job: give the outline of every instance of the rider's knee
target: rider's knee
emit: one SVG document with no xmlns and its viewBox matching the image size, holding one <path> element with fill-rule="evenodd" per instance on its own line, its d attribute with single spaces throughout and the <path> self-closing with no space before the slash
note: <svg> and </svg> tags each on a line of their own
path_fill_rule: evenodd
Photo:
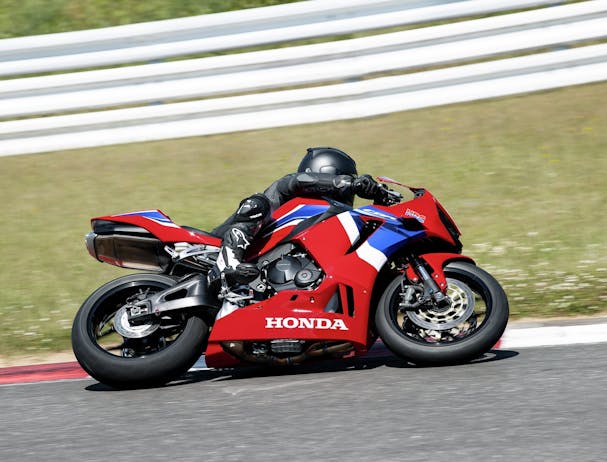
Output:
<svg viewBox="0 0 607 462">
<path fill-rule="evenodd" d="M 256 222 L 263 223 L 269 216 L 271 212 L 270 200 L 264 194 L 255 194 L 243 200 L 238 208 L 234 217 L 235 221 L 243 223 L 250 222 Z"/>
</svg>

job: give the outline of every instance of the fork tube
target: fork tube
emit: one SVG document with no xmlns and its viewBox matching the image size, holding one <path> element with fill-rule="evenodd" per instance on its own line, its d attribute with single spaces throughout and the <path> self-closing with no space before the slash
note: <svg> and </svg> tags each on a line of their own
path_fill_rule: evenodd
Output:
<svg viewBox="0 0 607 462">
<path fill-rule="evenodd" d="M 434 302 L 438 305 L 441 306 L 448 301 L 445 296 L 440 289 L 438 285 L 431 276 L 426 269 L 422 261 L 413 255 L 408 258 L 412 264 L 415 271 L 420 277 L 423 282 L 425 290 L 427 296 L 431 297 Z"/>
</svg>

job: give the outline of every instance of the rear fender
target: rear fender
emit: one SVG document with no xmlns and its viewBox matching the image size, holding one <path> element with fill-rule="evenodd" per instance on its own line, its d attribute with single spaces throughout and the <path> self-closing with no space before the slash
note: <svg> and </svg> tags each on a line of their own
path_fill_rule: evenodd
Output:
<svg viewBox="0 0 607 462">
<path fill-rule="evenodd" d="M 471 258 L 460 254 L 450 253 L 430 253 L 420 255 L 416 257 L 424 261 L 431 272 L 430 273 L 433 279 L 441 290 L 444 294 L 448 285 L 446 279 L 443 268 L 449 263 L 455 261 L 463 261 L 475 264 L 474 260 Z M 411 282 L 415 283 L 419 282 L 420 278 L 415 271 L 411 264 L 409 265 L 405 271 L 406 276 Z"/>
</svg>

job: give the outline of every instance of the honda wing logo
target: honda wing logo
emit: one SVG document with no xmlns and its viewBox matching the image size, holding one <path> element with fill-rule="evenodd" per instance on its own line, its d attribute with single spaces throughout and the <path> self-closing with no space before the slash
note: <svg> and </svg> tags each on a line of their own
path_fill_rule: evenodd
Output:
<svg viewBox="0 0 607 462">
<path fill-rule="evenodd" d="M 274 317 L 266 317 L 266 322 L 265 329 L 314 329 L 337 330 L 349 330 L 343 320 L 339 319 L 316 318 Z"/>
<path fill-rule="evenodd" d="M 421 223 L 424 223 L 426 220 L 426 216 L 414 210 L 407 208 L 405 215 L 411 217 L 415 219 Z"/>
</svg>

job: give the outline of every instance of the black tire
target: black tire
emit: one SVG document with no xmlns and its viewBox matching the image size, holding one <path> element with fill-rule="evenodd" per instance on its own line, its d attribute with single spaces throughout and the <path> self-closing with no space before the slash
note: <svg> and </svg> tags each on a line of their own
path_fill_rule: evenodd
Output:
<svg viewBox="0 0 607 462">
<path fill-rule="evenodd" d="M 205 349 L 208 336 L 208 327 L 203 319 L 180 312 L 161 318 L 155 331 L 139 339 L 128 339 L 113 331 L 114 316 L 125 303 L 127 299 L 139 293 L 150 294 L 161 291 L 176 284 L 174 278 L 157 274 L 132 274 L 112 281 L 102 286 L 89 296 L 79 310 L 73 323 L 72 334 L 72 348 L 78 361 L 85 371 L 98 381 L 115 388 L 142 388 L 162 385 L 184 374 L 198 359 Z M 107 345 L 108 341 L 123 342 L 118 346 L 113 348 Z M 128 358 L 124 356 L 125 350 L 129 352 Z M 113 351 L 119 351 L 120 355 L 114 354 Z"/>
<path fill-rule="evenodd" d="M 385 345 L 398 356 L 419 365 L 446 365 L 466 362 L 479 357 L 490 350 L 500 339 L 508 323 L 509 309 L 506 294 L 500 285 L 490 274 L 470 262 L 452 262 L 443 269 L 451 286 L 460 289 L 462 293 L 471 293 L 464 290 L 466 286 L 470 289 L 475 301 L 473 314 L 462 313 L 467 317 L 459 319 L 460 326 L 468 324 L 468 330 L 461 329 L 460 337 L 455 338 L 446 330 L 425 330 L 415 312 L 399 310 L 403 278 L 401 274 L 391 282 L 384 292 L 378 305 L 375 318 L 376 328 Z M 447 338 L 438 338 L 425 337 L 419 332 L 434 332 Z"/>
</svg>

